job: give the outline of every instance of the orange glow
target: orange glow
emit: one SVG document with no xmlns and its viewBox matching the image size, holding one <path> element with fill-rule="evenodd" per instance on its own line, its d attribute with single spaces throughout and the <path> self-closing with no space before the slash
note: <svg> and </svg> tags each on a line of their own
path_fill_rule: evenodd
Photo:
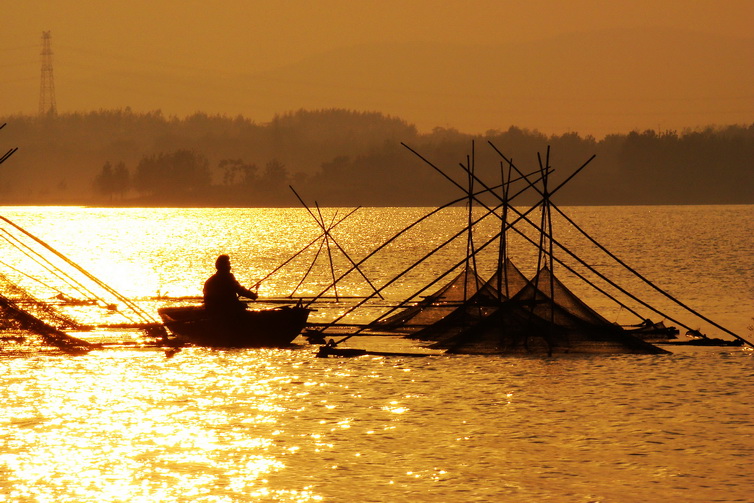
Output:
<svg viewBox="0 0 754 503">
<path fill-rule="evenodd" d="M 475 133 L 515 126 L 556 134 L 571 131 L 598 136 L 651 128 L 670 129 L 749 122 L 754 112 L 751 28 L 754 24 L 754 10 L 749 0 L 703 1 L 632 1 L 600 2 L 595 0 L 510 2 L 488 0 L 435 2 L 431 0 L 366 2 L 331 1 L 277 3 L 235 0 L 209 10 L 204 2 L 148 2 L 141 0 L 109 6 L 104 16 L 101 2 L 83 1 L 72 11 L 69 1 L 53 0 L 46 2 L 12 2 L 5 10 L 7 20 L 0 49 L 4 61 L 0 90 L 3 100 L 0 114 L 35 113 L 38 107 L 40 33 L 51 31 L 58 109 L 60 113 L 131 107 L 136 112 L 160 110 L 165 114 L 183 116 L 198 112 L 240 115 L 265 123 L 276 114 L 298 109 L 341 108 L 381 112 L 403 118 L 425 132 L 439 126 Z"/>
</svg>

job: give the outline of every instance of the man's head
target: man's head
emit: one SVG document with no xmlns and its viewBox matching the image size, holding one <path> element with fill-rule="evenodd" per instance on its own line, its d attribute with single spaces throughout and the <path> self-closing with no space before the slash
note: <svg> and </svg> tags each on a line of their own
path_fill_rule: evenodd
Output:
<svg viewBox="0 0 754 503">
<path fill-rule="evenodd" d="M 231 268 L 229 256 L 223 254 L 218 257 L 215 264 L 218 271 L 230 271 Z"/>
</svg>

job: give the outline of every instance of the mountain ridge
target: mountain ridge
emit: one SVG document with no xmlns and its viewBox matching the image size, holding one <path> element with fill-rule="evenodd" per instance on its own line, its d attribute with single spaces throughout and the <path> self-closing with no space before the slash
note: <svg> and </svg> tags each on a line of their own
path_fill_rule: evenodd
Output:
<svg viewBox="0 0 754 503">
<path fill-rule="evenodd" d="M 638 29 L 615 32 L 579 32 L 525 43 L 497 45 L 406 43 L 363 44 L 339 48 L 267 71 L 224 74 L 150 72 L 100 73 L 72 84 L 87 91 L 86 101 L 73 102 L 75 109 L 115 108 L 129 106 L 137 110 L 162 110 L 171 115 L 185 116 L 197 112 L 242 115 L 263 123 L 279 114 L 300 109 L 339 108 L 379 112 L 404 118 L 426 132 L 436 127 L 455 128 L 473 135 L 514 125 L 555 134 L 571 131 L 599 136 L 645 129 L 681 129 L 714 124 L 748 123 L 754 115 L 754 64 L 754 38 L 740 39 L 709 35 L 701 39 L 691 32 Z"/>
</svg>

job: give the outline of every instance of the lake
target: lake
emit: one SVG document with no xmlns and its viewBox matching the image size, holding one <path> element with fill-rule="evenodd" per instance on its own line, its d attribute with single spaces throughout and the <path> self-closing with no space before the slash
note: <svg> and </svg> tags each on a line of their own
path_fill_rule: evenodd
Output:
<svg viewBox="0 0 754 503">
<path fill-rule="evenodd" d="M 108 349 L 73 358 L 53 352 L 0 353 L 3 408 L 0 412 L 0 502 L 390 501 L 623 502 L 752 502 L 754 452 L 754 353 L 746 348 L 671 348 L 671 355 L 631 355 L 515 357 L 434 354 L 425 358 L 367 356 L 354 359 L 316 359 L 316 348 L 300 338 L 292 349 L 212 350 L 188 347 L 170 359 L 158 349 Z M 361 208 L 332 229 L 333 240 L 320 247 L 320 229 L 305 209 L 124 209 L 49 207 L 4 207 L 1 214 L 43 240 L 152 314 L 166 302 L 192 302 L 213 270 L 217 254 L 230 254 L 237 279 L 249 286 L 260 280 L 260 297 L 335 295 L 331 281 L 429 208 Z M 665 295 L 636 279 L 555 214 L 553 233 L 558 242 L 660 312 L 646 314 L 655 321 L 672 319 L 715 337 L 732 338 L 717 326 L 754 340 L 754 206 L 641 206 L 637 207 L 569 207 L 562 210 L 599 242 L 669 295 Z M 415 262 L 463 228 L 468 216 L 464 209 L 451 207 L 390 244 L 337 285 L 339 297 L 364 296 L 401 274 L 368 309 L 355 311 L 346 319 L 361 323 L 445 273 L 465 255 L 469 242 L 464 234 L 420 264 Z M 574 291 L 609 320 L 624 324 L 638 322 L 626 307 L 645 312 L 645 306 L 631 298 L 621 306 L 584 283 L 558 263 L 554 272 Z M 474 232 L 474 247 L 479 250 L 477 268 L 487 274 L 495 268 L 499 223 L 483 221 Z M 423 352 L 422 344 L 401 338 L 353 337 L 346 347 Z M 528 277 L 537 269 L 537 252 L 520 235 L 509 236 L 509 255 Z M 347 312 L 348 302 L 341 299 L 311 313 L 313 321 L 326 321 Z M 321 208 L 323 221 L 329 226 L 347 216 L 349 209 Z M 311 243 L 310 247 L 274 275 L 268 274 Z M 576 271 L 585 272 L 584 266 L 558 253 Z M 677 304 L 674 298 L 714 323 L 710 323 Z M 96 322 L 106 323 L 111 314 L 102 314 Z"/>
</svg>

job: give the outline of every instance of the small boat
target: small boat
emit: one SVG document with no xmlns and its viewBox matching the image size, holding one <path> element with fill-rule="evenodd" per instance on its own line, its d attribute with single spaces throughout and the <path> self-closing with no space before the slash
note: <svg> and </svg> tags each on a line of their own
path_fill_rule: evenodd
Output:
<svg viewBox="0 0 754 503">
<path fill-rule="evenodd" d="M 691 338 L 687 340 L 674 340 L 658 342 L 658 344 L 667 345 L 703 346 L 718 347 L 739 347 L 744 345 L 744 341 L 740 339 L 736 339 L 730 340 L 731 339 L 712 338 L 705 336 L 700 338 Z"/>
<path fill-rule="evenodd" d="M 650 343 L 663 343 L 677 339 L 679 331 L 676 327 L 666 326 L 663 321 L 657 322 L 653 322 L 646 318 L 642 323 L 634 325 L 630 325 L 622 327 L 631 335 Z"/>
<path fill-rule="evenodd" d="M 688 340 L 668 341 L 662 342 L 663 344 L 695 346 L 718 346 L 723 347 L 730 346 L 734 347 L 743 346 L 744 340 L 737 338 L 732 340 L 717 338 L 710 338 L 710 337 L 698 330 L 690 329 L 684 334 L 689 338 Z"/>
<path fill-rule="evenodd" d="M 176 342 L 210 347 L 231 348 L 282 347 L 289 345 L 305 328 L 310 309 L 298 305 L 256 310 L 246 310 L 223 315 L 208 312 L 203 306 L 169 307 L 159 308 L 158 312 L 168 330 L 174 334 Z"/>
<path fill-rule="evenodd" d="M 316 355 L 319 358 L 327 358 L 331 356 L 338 357 L 345 357 L 374 356 L 386 356 L 409 357 L 421 357 L 432 356 L 431 354 L 423 353 L 384 352 L 380 351 L 372 351 L 363 349 L 351 348 L 339 348 L 334 345 L 328 344 L 321 345 Z"/>
</svg>

